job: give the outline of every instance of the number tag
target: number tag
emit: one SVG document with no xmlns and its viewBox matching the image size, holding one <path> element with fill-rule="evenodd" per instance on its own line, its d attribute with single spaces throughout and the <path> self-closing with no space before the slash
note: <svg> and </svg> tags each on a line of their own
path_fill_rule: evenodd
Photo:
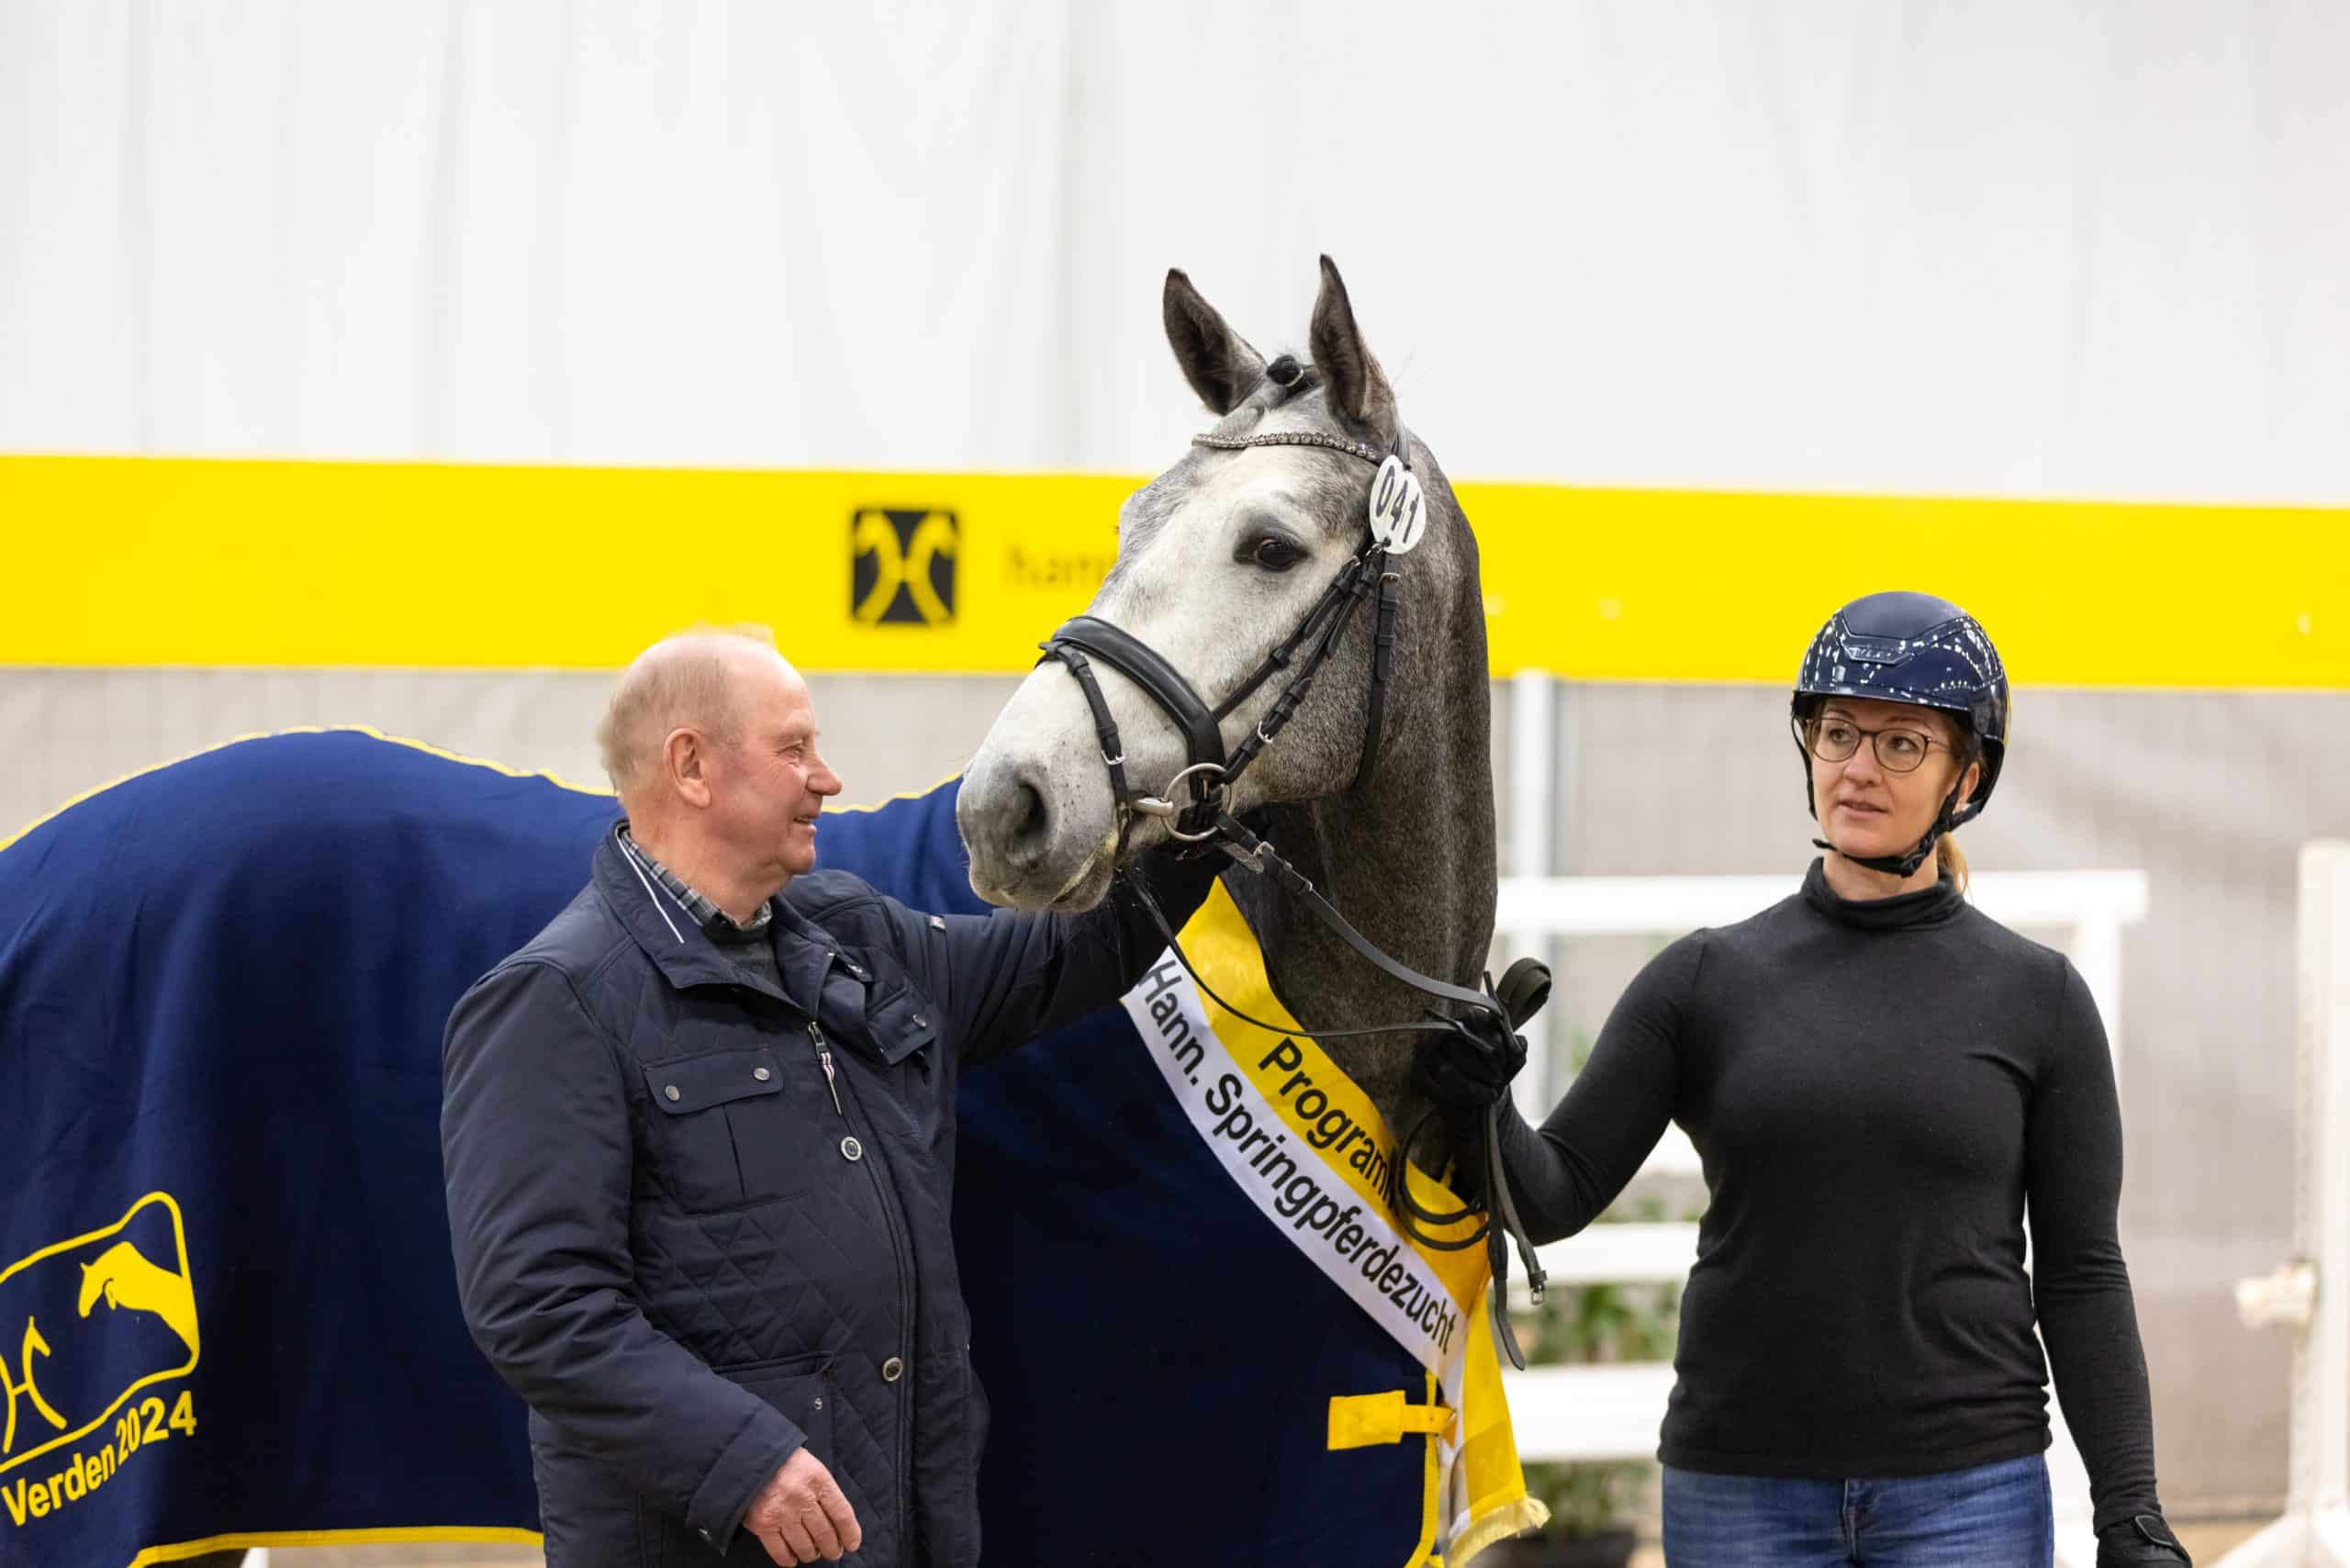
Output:
<svg viewBox="0 0 2350 1568">
<path fill-rule="evenodd" d="M 1421 541 L 1427 523 L 1425 498 L 1420 484 L 1395 454 L 1391 454 L 1382 462 L 1372 486 L 1369 506 L 1369 526 L 1373 538 L 1391 554 L 1407 554 Z"/>
</svg>

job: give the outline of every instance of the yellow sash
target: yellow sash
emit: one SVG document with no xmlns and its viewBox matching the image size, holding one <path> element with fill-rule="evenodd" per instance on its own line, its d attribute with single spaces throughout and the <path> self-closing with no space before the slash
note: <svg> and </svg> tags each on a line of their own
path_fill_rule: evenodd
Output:
<svg viewBox="0 0 2350 1568">
<path fill-rule="evenodd" d="M 1461 1206 L 1438 1181 L 1402 1159 L 1396 1138 L 1373 1103 L 1288 1014 L 1271 990 L 1257 941 L 1220 883 L 1181 934 L 1184 949 L 1207 982 L 1239 1009 L 1281 1027 L 1278 1034 L 1254 1026 L 1203 995 L 1169 953 L 1124 1001 L 1151 1056 L 1188 1118 L 1230 1176 L 1292 1243 L 1427 1369 L 1417 1405 L 1400 1389 L 1338 1394 L 1330 1401 L 1329 1446 L 1339 1449 L 1425 1437 L 1428 1447 L 1422 1539 L 1404 1568 L 1439 1559 L 1460 1568 L 1488 1544 L 1545 1522 L 1548 1510 L 1527 1494 L 1484 1306 L 1491 1276 L 1483 1247 L 1449 1251 L 1423 1246 L 1396 1222 L 1393 1184 L 1404 1181 L 1424 1208 L 1445 1213 Z M 1465 1220 L 1438 1236 L 1459 1237 L 1473 1227 Z"/>
</svg>

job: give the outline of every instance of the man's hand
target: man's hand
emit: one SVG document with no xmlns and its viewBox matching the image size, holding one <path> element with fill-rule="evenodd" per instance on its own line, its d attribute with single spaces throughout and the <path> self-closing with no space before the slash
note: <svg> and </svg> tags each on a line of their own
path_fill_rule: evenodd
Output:
<svg viewBox="0 0 2350 1568">
<path fill-rule="evenodd" d="M 760 1540 L 776 1564 L 789 1565 L 835 1560 L 861 1547 L 862 1534 L 853 1510 L 827 1468 L 803 1447 L 793 1453 L 747 1509 L 742 1524 Z"/>
<path fill-rule="evenodd" d="M 2143 1564 L 2191 1565 L 2189 1558 L 2167 1525 L 2158 1515 L 2140 1515 L 2113 1524 L 2098 1534 L 2098 1568 L 2130 1568 Z"/>
</svg>

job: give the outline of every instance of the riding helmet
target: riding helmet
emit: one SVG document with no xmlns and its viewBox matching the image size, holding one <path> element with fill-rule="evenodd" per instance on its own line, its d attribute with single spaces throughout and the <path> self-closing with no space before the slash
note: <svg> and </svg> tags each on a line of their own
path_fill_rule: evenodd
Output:
<svg viewBox="0 0 2350 1568">
<path fill-rule="evenodd" d="M 1797 746 L 1805 754 L 1807 803 L 1816 816 L 1803 730 L 1826 698 L 1839 696 L 1921 706 L 1952 713 L 1970 738 L 1983 765 L 1980 778 L 1971 796 L 1962 805 L 1954 790 L 1924 838 L 1908 856 L 1857 859 L 1862 864 L 1907 877 L 1930 852 L 1937 838 L 1980 814 L 1994 790 L 2004 761 L 2010 712 L 2010 689 L 2000 656 L 1984 627 L 1963 609 L 1937 596 L 1892 590 L 1857 599 L 1833 613 L 1813 639 L 1803 659 L 1790 703 Z"/>
</svg>

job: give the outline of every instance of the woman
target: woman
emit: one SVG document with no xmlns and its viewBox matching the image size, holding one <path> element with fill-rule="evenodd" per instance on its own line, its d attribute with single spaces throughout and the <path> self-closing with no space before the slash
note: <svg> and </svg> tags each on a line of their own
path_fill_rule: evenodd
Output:
<svg viewBox="0 0 2350 1568">
<path fill-rule="evenodd" d="M 1711 1198 L 1682 1307 L 1675 1384 L 1662 1430 L 1664 1546 L 1672 1568 L 2049 1564 L 2053 1552 L 2041 1332 L 2092 1483 L 2101 1564 L 2188 1562 L 2160 1515 L 2145 1370 L 2115 1222 L 2122 1146 L 2112 1071 L 2098 1015 L 2080 977 L 2061 955 L 2010 933 L 1964 902 L 1965 868 L 1948 834 L 1988 802 L 2004 762 L 2009 693 L 1997 650 L 1971 616 L 1930 595 L 1882 592 L 1846 605 L 1813 640 L 1794 693 L 1793 718 L 1822 849 L 1797 895 L 1740 924 L 1684 936 L 1651 961 L 1623 994 L 1574 1086 L 1538 1131 L 1505 1112 L 1504 1153 L 1520 1215 L 1538 1241 L 1578 1232 L 1620 1193 L 1671 1121 L 1682 1124 L 1701 1153 Z M 2034 1272 L 2024 1272 L 2026 1211 L 2031 1220 Z"/>
</svg>

